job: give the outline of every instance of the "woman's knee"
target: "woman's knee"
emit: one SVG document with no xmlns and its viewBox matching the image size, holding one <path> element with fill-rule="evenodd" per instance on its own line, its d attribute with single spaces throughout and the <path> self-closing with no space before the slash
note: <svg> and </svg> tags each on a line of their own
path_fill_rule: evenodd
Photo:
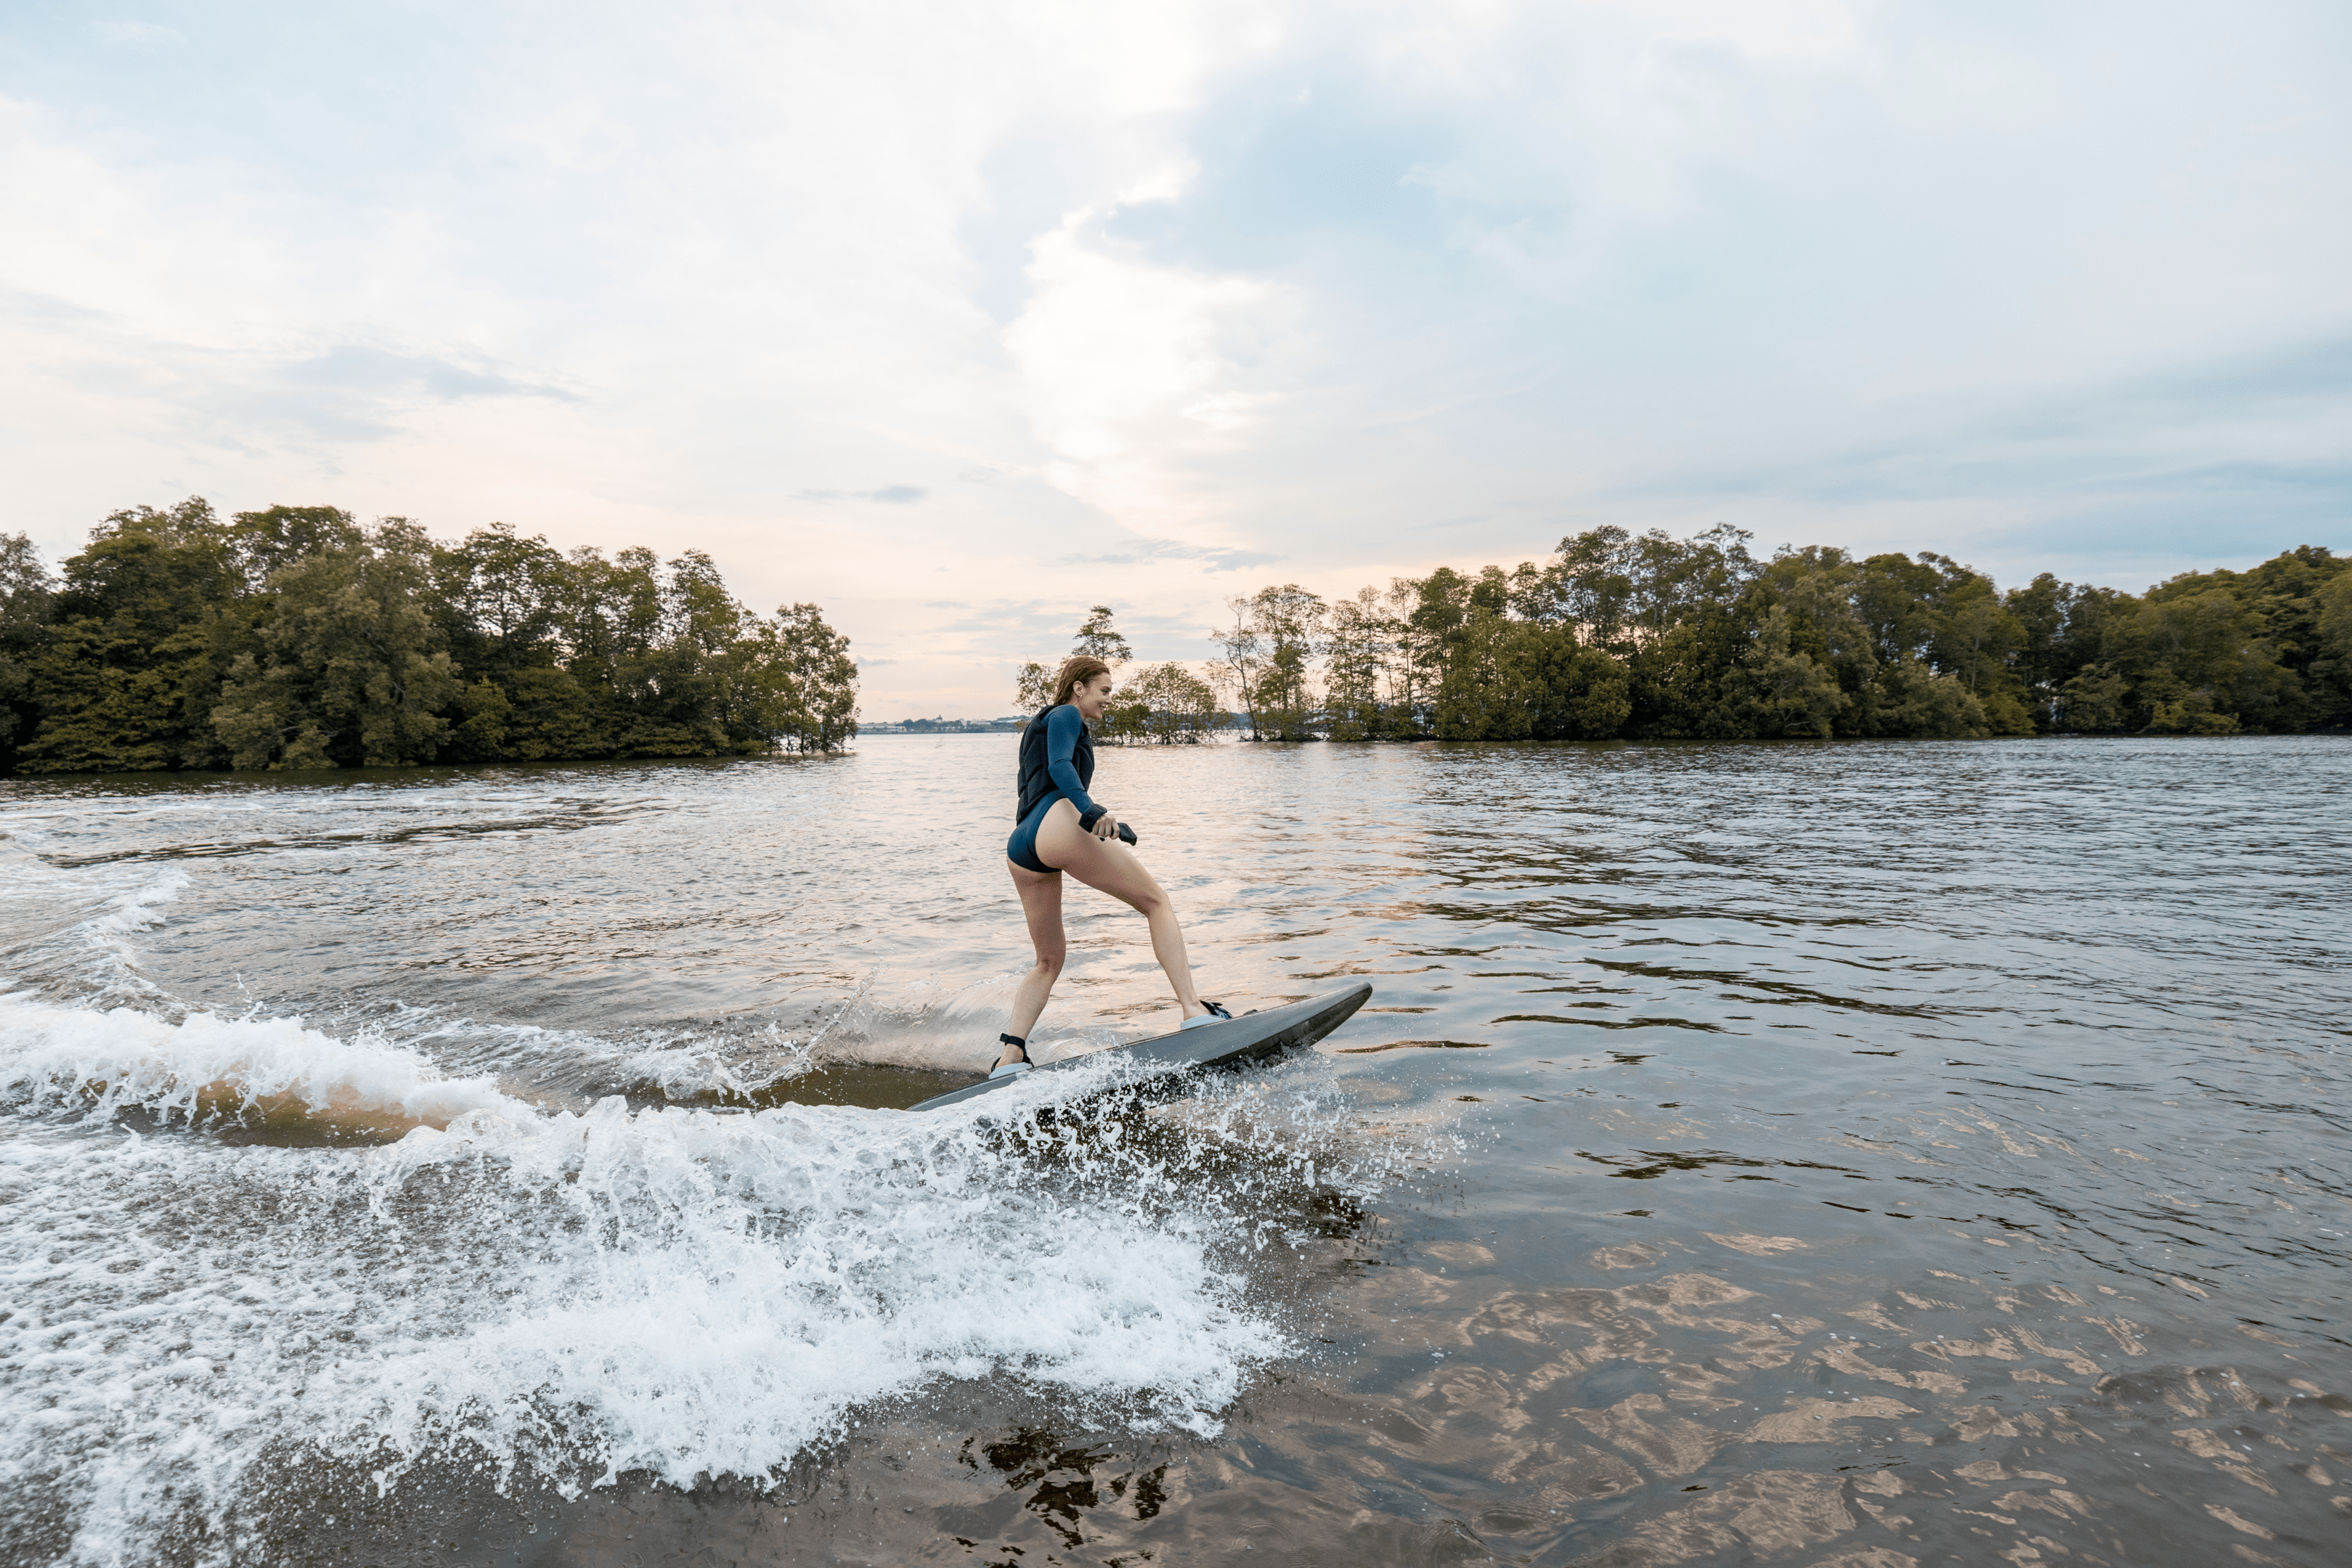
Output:
<svg viewBox="0 0 2352 1568">
<path fill-rule="evenodd" d="M 1057 977 L 1066 965 L 1066 950 L 1057 950 L 1051 953 L 1040 952 L 1036 956 L 1033 971 L 1049 978 Z"/>
</svg>

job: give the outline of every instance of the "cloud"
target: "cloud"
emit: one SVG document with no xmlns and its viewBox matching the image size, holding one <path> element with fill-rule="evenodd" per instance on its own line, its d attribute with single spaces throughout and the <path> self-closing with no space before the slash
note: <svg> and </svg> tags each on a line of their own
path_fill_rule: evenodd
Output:
<svg viewBox="0 0 2352 1568">
<path fill-rule="evenodd" d="M 1051 455 L 1043 471 L 1050 482 L 1132 527 L 1200 520 L 1207 510 L 1187 483 L 1186 458 L 1243 443 L 1273 394 L 1251 385 L 1240 361 L 1277 326 L 1279 287 L 1261 281 L 1150 263 L 1108 235 L 1095 209 L 1082 207 L 1033 244 L 1029 304 L 1004 333 L 1005 346 L 1024 382 L 1023 402 L 1037 438 Z M 1139 183 L 1129 199 L 1151 204 L 1181 191 L 1187 172 L 1169 169 Z"/>
<path fill-rule="evenodd" d="M 521 382 L 493 371 L 465 366 L 436 356 L 398 353 L 371 347 L 346 344 L 282 365 L 277 378 L 294 387 L 363 396 L 423 395 L 445 401 L 474 397 L 532 396 L 578 402 L 576 395 L 556 386 Z"/>
<path fill-rule="evenodd" d="M 102 329 L 112 322 L 110 313 L 53 296 L 14 287 L 0 287 L 0 314 L 42 323 L 70 323 L 81 327 Z"/>
<path fill-rule="evenodd" d="M 887 486 L 866 491 L 850 491 L 806 489 L 795 493 L 795 498 L 819 502 L 844 499 L 862 500 L 885 505 L 909 506 L 921 502 L 929 493 L 926 487 L 904 484 Z"/>
<path fill-rule="evenodd" d="M 1192 544 L 1171 539 L 1138 539 L 1131 549 L 1104 554 L 1074 556 L 1075 560 L 1087 564 L 1134 565 L 1158 560 L 1200 562 L 1212 572 L 1231 571 L 1285 559 L 1277 553 Z"/>
<path fill-rule="evenodd" d="M 396 434 L 405 415 L 420 407 L 481 400 L 528 398 L 577 404 L 581 397 L 559 386 L 520 380 L 497 371 L 428 354 L 406 354 L 362 345 L 346 344 L 258 368 L 240 389 L 224 388 L 222 402 L 241 418 L 260 421 L 324 438 L 365 440 Z"/>
<path fill-rule="evenodd" d="M 186 47 L 189 39 L 178 30 L 166 26 L 141 21 L 114 21 L 98 23 L 98 35 L 110 45 L 150 52 L 164 48 Z"/>
<path fill-rule="evenodd" d="M 2285 487 L 2326 490 L 2352 499 L 2352 460 L 2340 434 L 2352 426 L 2352 338 L 2299 343 L 2263 352 L 2235 351 L 2199 362 L 2149 368 L 2068 386 L 2007 389 L 1923 399 L 1886 413 L 1874 440 L 1743 465 L 1690 467 L 1626 486 L 1623 494 L 1675 493 L 1721 497 L 1766 494 L 1836 502 L 1912 501 L 1961 494 L 2006 500 L 2038 497 L 2070 506 L 2088 497 Z M 2213 438 L 2233 429 L 2233 455 L 2216 456 Z"/>
</svg>

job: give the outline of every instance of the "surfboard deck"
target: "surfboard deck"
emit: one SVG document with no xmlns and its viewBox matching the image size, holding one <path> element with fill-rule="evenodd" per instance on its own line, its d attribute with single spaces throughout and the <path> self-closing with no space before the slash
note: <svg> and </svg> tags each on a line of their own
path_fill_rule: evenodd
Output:
<svg viewBox="0 0 2352 1568">
<path fill-rule="evenodd" d="M 1326 995 L 1207 1025 L 1035 1066 L 1032 1071 L 970 1084 L 918 1103 L 909 1111 L 925 1112 L 960 1104 L 1036 1079 L 1038 1074 L 1076 1069 L 1113 1058 L 1135 1073 L 1123 1076 L 1122 1090 L 1214 1071 L 1239 1071 L 1312 1046 L 1352 1016 L 1373 993 L 1369 982 L 1360 982 Z"/>
</svg>

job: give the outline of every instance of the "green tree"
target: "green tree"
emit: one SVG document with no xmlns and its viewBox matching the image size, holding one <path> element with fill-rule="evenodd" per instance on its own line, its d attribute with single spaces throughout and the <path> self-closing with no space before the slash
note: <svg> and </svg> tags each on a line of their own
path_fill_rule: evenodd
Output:
<svg viewBox="0 0 2352 1568">
<path fill-rule="evenodd" d="M 248 592 L 261 591 L 274 572 L 311 556 L 332 551 L 355 549 L 364 544 L 364 531 L 350 512 L 333 507 L 280 507 L 234 515 L 226 532 L 231 563 Z"/>
<path fill-rule="evenodd" d="M 18 766 L 36 772 L 138 770 L 209 765 L 221 758 L 209 717 L 226 664 L 249 638 L 239 575 L 227 534 L 205 500 L 192 497 L 169 509 L 138 507 L 110 515 L 83 550 L 65 562 L 63 587 L 53 601 L 54 621 L 29 662 L 30 703 L 39 716 Z"/>
<path fill-rule="evenodd" d="M 1536 740 L 1598 740 L 1613 738 L 1622 733 L 1631 713 L 1630 675 L 1624 664 L 1600 649 L 1580 646 L 1572 632 L 1565 626 L 1521 624 L 1515 637 L 1507 667 L 1529 710 L 1529 736 Z"/>
<path fill-rule="evenodd" d="M 2322 623 L 2327 597 L 2352 570 L 2352 562 L 2336 557 L 2327 549 L 2305 545 L 2276 556 L 2238 577 L 2242 594 L 2252 616 L 2258 638 L 2277 664 L 2295 676 L 2294 696 L 2273 711 L 2265 722 L 2274 728 L 2294 729 L 2352 722 L 2352 705 L 2319 665 L 2326 656 Z"/>
<path fill-rule="evenodd" d="M 1412 599 L 1402 623 L 1402 657 L 1416 673 L 1430 702 L 1429 724 L 1433 730 L 1446 668 L 1456 649 L 1462 633 L 1475 612 L 1471 596 L 1476 582 L 1450 567 L 1440 567 L 1427 578 L 1410 582 Z"/>
<path fill-rule="evenodd" d="M 285 768 L 614 756 L 725 755 L 778 749 L 837 749 L 855 735 L 855 664 L 813 605 L 792 605 L 769 621 L 732 600 L 709 557 L 690 549 L 665 565 L 647 550 L 558 552 L 499 524 L 454 543 L 436 542 L 403 518 L 363 528 L 339 507 L 278 506 L 221 521 L 200 497 L 172 508 L 131 507 L 101 523 L 53 591 L 28 545 L 0 539 L 0 758 L 36 771 L 211 767 Z"/>
<path fill-rule="evenodd" d="M 2024 683 L 2012 664 L 2029 639 L 2025 629 L 2003 604 L 1990 579 L 1946 557 L 1923 552 L 1921 561 L 1942 569 L 1933 604 L 1932 657 L 1937 670 L 1956 676 L 1983 708 L 1986 725 L 1995 733 L 2020 734 L 2032 731 Z"/>
<path fill-rule="evenodd" d="M 2123 729 L 2129 716 L 2129 681 L 2105 661 L 2111 630 L 2137 610 L 2139 601 L 2133 596 L 2103 587 L 2083 584 L 2065 597 L 2063 626 L 2053 643 L 2049 686 L 2049 723 L 2054 730 L 2104 734 Z"/>
<path fill-rule="evenodd" d="M 1446 634 L 1442 669 L 1435 695 L 1433 723 L 1439 739 L 1464 741 L 1527 739 L 1532 736 L 1536 694 L 1528 689 L 1516 642 L 1520 626 L 1491 608 L 1475 607 Z"/>
<path fill-rule="evenodd" d="M 1169 662 L 1145 667 L 1129 687 L 1143 715 L 1139 728 L 1143 737 L 1155 744 L 1197 744 L 1209 739 L 1223 722 L 1223 709 L 1214 687 L 1180 664 Z"/>
<path fill-rule="evenodd" d="M 1634 575 L 1639 563 L 1631 534 L 1622 527 L 1608 524 L 1562 539 L 1546 575 L 1547 603 L 1540 607 L 1536 619 L 1559 619 L 1580 628 L 1589 643 L 1601 647 L 1631 646 L 1626 633 L 1634 593 Z"/>
<path fill-rule="evenodd" d="M 1513 578 L 1521 615 L 1530 620 L 1562 621 L 1579 629 L 1586 644 L 1622 653 L 1666 636 L 1672 630 L 1732 601 L 1760 569 L 1747 549 L 1748 532 L 1722 524 L 1684 541 L 1654 528 L 1638 536 L 1612 524 L 1562 540 L 1553 559 L 1539 571 L 1530 566 Z"/>
<path fill-rule="evenodd" d="M 464 756 L 476 760 L 542 760 L 604 758 L 614 754 L 614 743 L 605 725 L 610 713 L 601 711 L 591 692 L 571 670 L 560 667 L 527 667 L 509 673 L 500 683 L 475 682 L 467 686 L 467 719 L 457 727 Z M 481 692 L 486 685 L 498 701 Z"/>
<path fill-rule="evenodd" d="M 1795 623 L 1786 606 L 1775 605 L 1768 613 L 1753 645 L 1723 680 L 1723 705 L 1729 720 L 1748 734 L 1760 737 L 1829 738 L 1837 715 L 1848 703 L 1832 671 L 1806 653 L 1794 648 Z"/>
<path fill-rule="evenodd" d="M 737 644 L 746 657 L 745 669 L 736 679 L 742 696 L 730 727 L 730 743 L 739 749 L 830 753 L 842 750 L 856 736 L 856 665 L 848 652 L 848 640 L 826 624 L 817 604 L 803 602 L 780 607 L 775 616 Z"/>
<path fill-rule="evenodd" d="M 1409 664 L 1426 672 L 1430 695 L 1428 725 L 1437 737 L 1452 740 L 1598 739 L 1619 734 L 1631 710 L 1626 668 L 1600 649 L 1581 645 L 1566 608 L 1578 590 L 1562 590 L 1562 574 L 1524 563 L 1510 572 L 1491 565 L 1472 576 L 1444 568 L 1416 584 L 1410 612 L 1402 622 Z"/>
<path fill-rule="evenodd" d="M 2022 685 L 2025 705 L 2037 729 L 2053 728 L 2059 686 L 2069 672 L 2063 667 L 2068 611 L 2076 590 L 2047 571 L 2038 574 L 2028 587 L 2010 590 L 2004 597 L 2004 606 L 2017 624 L 2022 640 L 2011 664 Z"/>
<path fill-rule="evenodd" d="M 467 671 L 502 673 L 556 664 L 562 653 L 559 639 L 572 587 L 572 566 L 543 538 L 520 537 L 509 524 L 495 523 L 454 545 L 436 545 L 432 551 L 432 587 L 453 654 Z"/>
<path fill-rule="evenodd" d="M 2061 686 L 2053 726 L 2061 730 L 2093 734 L 2119 732 L 2126 727 L 2131 713 L 2129 683 L 2121 674 L 2096 664 L 2084 666 Z"/>
<path fill-rule="evenodd" d="M 1382 737 L 1392 728 L 1389 705 L 1383 699 L 1383 687 L 1392 682 L 1399 626 L 1378 591 L 1367 587 L 1351 599 L 1338 599 L 1330 607 L 1325 639 L 1324 713 L 1328 738 L 1337 741 L 1362 741 Z"/>
<path fill-rule="evenodd" d="M 1870 684 L 1878 664 L 1872 636 L 1853 604 L 1861 572 L 1843 550 L 1828 546 L 1780 550 L 1740 593 L 1731 609 L 1760 630 L 1765 616 L 1777 605 L 1787 609 L 1790 646 L 1836 674 L 1841 690 L 1852 695 Z"/>
<path fill-rule="evenodd" d="M 211 717 L 234 768 L 291 769 L 342 766 L 394 767 L 433 761 L 453 727 L 446 710 L 457 705 L 465 688 L 424 593 L 430 580 L 432 546 L 421 530 L 405 519 L 387 517 L 354 544 L 331 547 L 279 567 L 266 580 L 272 609 L 259 629 L 260 649 L 233 660 Z"/>
<path fill-rule="evenodd" d="M 1853 591 L 1853 604 L 1872 640 L 1874 655 L 1878 664 L 1890 664 L 1906 659 L 1925 661 L 1931 657 L 1937 632 L 1935 605 L 1944 580 L 1931 564 L 1892 553 L 1869 557 L 1858 564 Z"/>
<path fill-rule="evenodd" d="M 2315 687 L 2316 706 L 2327 721 L 2338 724 L 2352 722 L 2352 570 L 2340 570 L 2314 593 L 2313 642 L 2315 653 L 2307 671 Z"/>
<path fill-rule="evenodd" d="M 1727 708 L 1724 687 L 1751 646 L 1753 625 L 1737 606 L 1712 606 L 1660 636 L 1636 645 L 1628 660 L 1630 715 L 1626 733 L 1644 739 L 1722 739 L 1748 737 L 1751 732 Z"/>
<path fill-rule="evenodd" d="M 1245 710 L 1253 739 L 1308 740 L 1318 715 L 1313 684 L 1314 660 L 1321 651 L 1328 629 L 1328 608 L 1320 598 L 1293 583 L 1264 588 L 1253 596 L 1234 596 L 1226 601 L 1234 624 L 1222 639 L 1226 655 L 1213 667 L 1220 678 L 1234 687 Z"/>
<path fill-rule="evenodd" d="M 1988 579 L 1941 556 L 1878 556 L 1856 562 L 1833 547 L 1780 550 L 1743 595 L 1738 610 L 1755 628 L 1756 647 L 1743 674 L 1727 674 L 1726 697 L 1739 696 L 1736 724 L 1761 734 L 1778 734 L 1772 702 L 1758 706 L 1762 668 L 1775 659 L 1801 655 L 1833 674 L 1843 703 L 1835 709 L 1831 733 L 1844 737 L 1962 737 L 2031 728 L 2021 680 L 2010 664 L 2025 634 Z M 1765 640 L 1786 635 L 1786 647 L 1777 653 L 1762 648 Z M 1793 665 L 1778 665 L 1783 686 L 1799 673 Z M 1784 627 L 1767 625 L 1774 610 L 1786 612 Z"/>
<path fill-rule="evenodd" d="M 1113 612 L 1108 605 L 1093 605 L 1080 624 L 1071 651 L 1072 654 L 1096 657 L 1103 660 L 1116 670 L 1118 666 L 1132 660 L 1133 655 L 1127 639 L 1113 627 Z"/>
<path fill-rule="evenodd" d="M 1952 674 L 1937 674 L 1922 660 L 1906 658 L 1878 667 L 1866 685 L 1852 696 L 1850 710 L 1838 717 L 1837 733 L 1860 737 L 1954 739 L 1981 737 L 1992 732 L 1982 703 Z"/>
<path fill-rule="evenodd" d="M 1112 745 L 1139 744 L 1151 739 L 1150 705 L 1129 685 L 1115 688 L 1111 702 L 1107 704 L 1100 721 L 1091 727 L 1097 740 Z"/>
<path fill-rule="evenodd" d="M 16 769 L 19 742 L 32 734 L 39 711 L 34 698 L 33 661 L 42 646 L 56 599 L 56 583 L 26 535 L 0 533 L 0 774 Z"/>
<path fill-rule="evenodd" d="M 2231 582 L 2215 574 L 2184 574 L 2151 590 L 2133 614 L 2118 618 L 2107 630 L 2110 661 L 2132 680 L 2131 701 L 2143 728 L 2157 734 L 2208 735 L 2233 733 L 2243 727 L 2266 727 L 2274 717 L 2295 718 L 2296 685 L 2291 673 L 2278 664 Z"/>
</svg>

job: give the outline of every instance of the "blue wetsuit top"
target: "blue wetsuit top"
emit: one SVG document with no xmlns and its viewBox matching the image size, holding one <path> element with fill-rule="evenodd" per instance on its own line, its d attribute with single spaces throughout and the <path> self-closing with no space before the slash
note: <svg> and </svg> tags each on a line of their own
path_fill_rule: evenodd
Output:
<svg viewBox="0 0 2352 1568">
<path fill-rule="evenodd" d="M 1040 715 L 1026 727 L 1021 738 L 1016 818 L 1018 823 L 1007 844 L 1007 856 L 1016 864 L 1036 873 L 1055 872 L 1035 856 L 1035 837 L 1045 815 L 1056 800 L 1069 799 L 1080 813 L 1081 825 L 1091 828 L 1102 812 L 1086 791 L 1095 769 L 1091 737 L 1076 706 L 1063 704 Z"/>
</svg>

